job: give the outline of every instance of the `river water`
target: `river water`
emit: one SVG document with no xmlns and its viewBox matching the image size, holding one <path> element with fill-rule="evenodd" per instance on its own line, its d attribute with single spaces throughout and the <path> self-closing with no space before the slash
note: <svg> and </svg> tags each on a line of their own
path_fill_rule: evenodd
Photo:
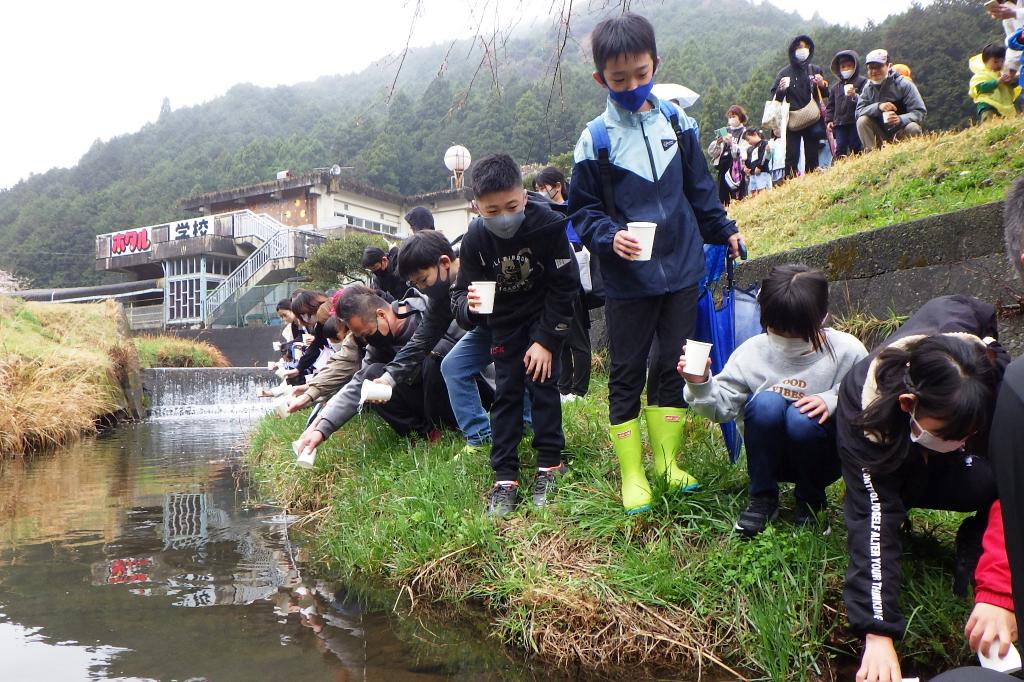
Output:
<svg viewBox="0 0 1024 682">
<path fill-rule="evenodd" d="M 499 642 L 485 638 L 482 628 L 402 618 L 361 590 L 316 578 L 303 562 L 303 547 L 280 510 L 257 499 L 241 462 L 247 434 L 259 413 L 231 409 L 225 415 L 178 415 L 131 424 L 59 452 L 0 462 L 0 680 L 370 680 L 517 679 L 543 676 L 507 659 Z"/>
</svg>

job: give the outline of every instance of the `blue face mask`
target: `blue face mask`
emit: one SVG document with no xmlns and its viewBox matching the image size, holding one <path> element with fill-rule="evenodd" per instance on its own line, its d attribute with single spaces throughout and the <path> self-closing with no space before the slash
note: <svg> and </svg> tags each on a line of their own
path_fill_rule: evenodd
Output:
<svg viewBox="0 0 1024 682">
<path fill-rule="evenodd" d="M 654 85 L 654 79 L 653 75 L 650 81 L 631 90 L 619 92 L 609 89 L 609 97 L 617 104 L 623 108 L 636 113 L 644 104 L 647 100 Z"/>
</svg>

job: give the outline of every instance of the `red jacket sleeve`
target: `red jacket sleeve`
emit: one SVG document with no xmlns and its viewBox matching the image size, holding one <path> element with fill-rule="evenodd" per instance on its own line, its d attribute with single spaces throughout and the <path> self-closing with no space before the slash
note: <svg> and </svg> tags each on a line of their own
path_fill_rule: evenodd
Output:
<svg viewBox="0 0 1024 682">
<path fill-rule="evenodd" d="M 983 552 L 978 564 L 975 576 L 976 580 L 975 603 L 988 603 L 1012 611 L 1014 608 L 1009 565 L 1004 536 L 1002 513 L 1000 502 L 996 499 L 990 511 L 988 524 L 982 542 Z"/>
</svg>

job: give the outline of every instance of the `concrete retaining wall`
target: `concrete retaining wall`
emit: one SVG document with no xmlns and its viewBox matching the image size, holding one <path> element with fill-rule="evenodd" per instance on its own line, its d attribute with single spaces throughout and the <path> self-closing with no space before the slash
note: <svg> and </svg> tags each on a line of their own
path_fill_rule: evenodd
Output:
<svg viewBox="0 0 1024 682">
<path fill-rule="evenodd" d="M 162 333 L 190 339 L 207 342 L 218 348 L 228 359 L 233 367 L 266 367 L 267 361 L 277 360 L 279 356 L 273 350 L 271 342 L 281 340 L 281 326 L 252 326 L 240 328 L 225 328 L 190 330 L 166 330 Z"/>
<path fill-rule="evenodd" d="M 891 312 L 907 316 L 932 297 L 950 294 L 968 294 L 991 303 L 1003 312 L 1000 321 L 1000 340 L 1015 356 L 1024 352 L 1024 316 L 1018 315 L 1024 287 L 1011 268 L 1005 254 L 1003 238 L 1002 203 L 998 202 L 860 233 L 818 245 L 754 259 L 737 267 L 737 282 L 744 287 L 757 283 L 778 263 L 801 263 L 822 269 L 831 283 L 831 310 L 836 316 L 858 312 L 882 318 L 888 317 Z M 602 314 L 594 315 L 592 338 L 596 347 L 607 346 Z"/>
</svg>

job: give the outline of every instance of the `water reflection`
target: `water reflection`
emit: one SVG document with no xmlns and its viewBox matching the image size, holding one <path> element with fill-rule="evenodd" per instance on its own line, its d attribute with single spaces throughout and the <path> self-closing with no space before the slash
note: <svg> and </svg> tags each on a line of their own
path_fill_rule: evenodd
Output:
<svg viewBox="0 0 1024 682">
<path fill-rule="evenodd" d="M 113 679 L 214 680 L 289 679 L 368 680 L 521 678 L 530 674 L 509 662 L 499 645 L 472 630 L 433 625 L 429 630 L 367 605 L 346 588 L 307 576 L 284 515 L 254 498 L 241 466 L 240 454 L 252 417 L 236 414 L 228 418 L 160 420 L 124 427 L 100 439 L 35 459 L 0 462 L 0 679 L 39 680 Z"/>
</svg>

